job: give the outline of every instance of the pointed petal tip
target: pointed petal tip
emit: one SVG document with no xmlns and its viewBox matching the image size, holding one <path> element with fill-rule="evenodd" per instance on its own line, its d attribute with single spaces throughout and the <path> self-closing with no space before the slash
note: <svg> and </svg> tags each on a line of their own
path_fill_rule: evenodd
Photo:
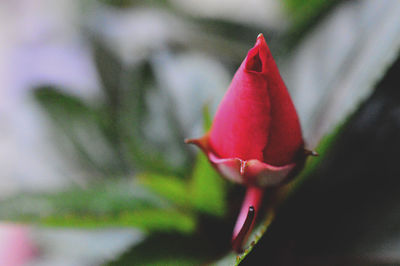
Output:
<svg viewBox="0 0 400 266">
<path fill-rule="evenodd" d="M 209 147 L 208 133 L 205 134 L 205 135 L 199 138 L 188 138 L 184 140 L 184 143 L 188 144 L 192 144 L 197 146 L 201 149 L 207 154 L 208 153 L 210 148 Z"/>
<path fill-rule="evenodd" d="M 257 41 L 254 47 L 249 51 L 246 59 L 245 70 L 253 72 L 262 72 L 263 67 L 263 63 L 261 58 L 260 55 L 260 43 L 261 42 Z"/>
<path fill-rule="evenodd" d="M 204 145 L 205 144 L 203 139 L 201 138 L 188 138 L 184 140 L 184 143 L 188 144 L 192 144 L 200 147 L 201 149 Z"/>
<path fill-rule="evenodd" d="M 253 48 L 249 51 L 246 60 L 245 70 L 253 72 L 258 72 L 258 73 L 262 72 L 265 67 L 266 62 L 266 58 L 268 54 L 268 47 L 264 37 L 262 33 L 260 33 L 257 37 L 256 42 Z"/>
<path fill-rule="evenodd" d="M 266 41 L 262 33 L 259 33 L 256 40 L 256 45 L 266 44 Z"/>
</svg>

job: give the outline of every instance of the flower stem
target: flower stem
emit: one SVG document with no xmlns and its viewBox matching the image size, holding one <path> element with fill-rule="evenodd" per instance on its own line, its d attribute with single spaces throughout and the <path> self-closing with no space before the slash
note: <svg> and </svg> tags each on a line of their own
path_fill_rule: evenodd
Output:
<svg viewBox="0 0 400 266">
<path fill-rule="evenodd" d="M 242 251 L 243 244 L 244 244 L 249 236 L 254 224 L 258 211 L 260 207 L 264 190 L 261 188 L 251 186 L 247 188 L 245 197 L 236 223 L 234 228 L 232 240 L 232 246 L 234 250 L 238 253 Z"/>
</svg>

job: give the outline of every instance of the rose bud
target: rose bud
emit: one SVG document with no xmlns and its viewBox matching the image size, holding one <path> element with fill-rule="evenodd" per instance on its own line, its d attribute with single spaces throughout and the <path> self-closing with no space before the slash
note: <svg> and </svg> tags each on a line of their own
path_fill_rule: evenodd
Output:
<svg viewBox="0 0 400 266">
<path fill-rule="evenodd" d="M 261 203 L 264 188 L 279 185 L 287 181 L 293 174 L 294 170 L 302 167 L 306 154 L 299 121 L 295 108 L 266 42 L 262 34 L 258 35 L 255 46 L 249 52 L 234 76 L 229 88 L 218 108 L 210 130 L 203 138 L 186 140 L 186 142 L 199 146 L 206 155 L 211 163 L 222 176 L 237 183 L 247 186 L 247 190 L 240 213 L 233 232 L 233 248 L 239 253 L 250 232 Z"/>
</svg>

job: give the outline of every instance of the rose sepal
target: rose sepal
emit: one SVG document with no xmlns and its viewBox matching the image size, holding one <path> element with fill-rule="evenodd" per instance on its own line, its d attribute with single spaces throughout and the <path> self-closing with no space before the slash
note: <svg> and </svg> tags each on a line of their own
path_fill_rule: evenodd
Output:
<svg viewBox="0 0 400 266">
<path fill-rule="evenodd" d="M 307 156 L 311 154 L 309 151 L 303 149 L 300 155 L 292 163 L 280 166 L 275 166 L 256 159 L 244 160 L 237 158 L 221 158 L 211 149 L 209 141 L 209 133 L 200 138 L 190 139 L 185 139 L 185 143 L 197 145 L 207 157 L 212 166 L 225 178 L 235 183 L 247 186 L 255 186 L 263 188 L 278 186 L 291 180 L 294 175 L 293 173 L 303 168 L 304 162 Z"/>
</svg>

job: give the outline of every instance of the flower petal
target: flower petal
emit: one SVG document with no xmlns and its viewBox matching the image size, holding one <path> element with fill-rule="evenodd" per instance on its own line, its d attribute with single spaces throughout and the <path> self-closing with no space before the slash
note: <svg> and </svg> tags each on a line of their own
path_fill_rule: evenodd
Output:
<svg viewBox="0 0 400 266">
<path fill-rule="evenodd" d="M 261 162 L 257 160 L 250 160 L 246 162 L 245 174 L 245 178 L 249 183 L 253 183 L 260 187 L 266 187 L 275 186 L 280 184 L 284 182 L 296 165 L 296 163 L 289 164 L 281 166 L 275 166 Z"/>
<path fill-rule="evenodd" d="M 284 182 L 296 165 L 296 162 L 282 166 L 274 166 L 255 159 L 249 160 L 243 160 L 239 158 L 220 158 L 214 151 L 210 149 L 208 133 L 204 136 L 197 139 L 189 139 L 184 142 L 193 144 L 199 147 L 206 155 L 211 163 L 222 176 L 230 181 L 248 186 L 269 187 L 278 185 Z"/>
<path fill-rule="evenodd" d="M 266 58 L 265 51 L 266 43 L 261 41 L 257 41 L 255 46 L 250 50 L 247 56 L 236 73 L 229 88 L 220 104 L 214 119 L 212 127 L 210 131 L 210 144 L 215 153 L 222 158 L 239 158 L 243 160 L 256 159 L 263 161 L 263 156 L 264 150 L 267 145 L 271 118 L 270 107 L 271 103 L 268 91 L 268 85 L 263 72 L 265 67 Z"/>
<path fill-rule="evenodd" d="M 211 163 L 213 163 L 217 170 L 226 178 L 234 182 L 241 184 L 256 186 L 261 187 L 269 187 L 278 185 L 284 182 L 286 178 L 289 174 L 296 164 L 295 163 L 282 166 L 273 166 L 262 162 L 258 160 L 251 160 L 245 161 L 238 158 L 232 158 L 224 159 L 218 158 L 214 153 L 208 153 L 208 157 Z"/>
<path fill-rule="evenodd" d="M 304 145 L 301 129 L 298 117 L 293 103 L 275 62 L 263 36 L 260 34 L 257 39 L 256 46 L 259 42 L 260 55 L 263 65 L 263 74 L 267 80 L 270 105 L 270 121 L 269 128 L 268 143 L 264 149 L 264 156 L 261 161 L 267 162 L 273 165 L 285 165 L 294 161 L 298 151 L 302 149 Z"/>
</svg>

